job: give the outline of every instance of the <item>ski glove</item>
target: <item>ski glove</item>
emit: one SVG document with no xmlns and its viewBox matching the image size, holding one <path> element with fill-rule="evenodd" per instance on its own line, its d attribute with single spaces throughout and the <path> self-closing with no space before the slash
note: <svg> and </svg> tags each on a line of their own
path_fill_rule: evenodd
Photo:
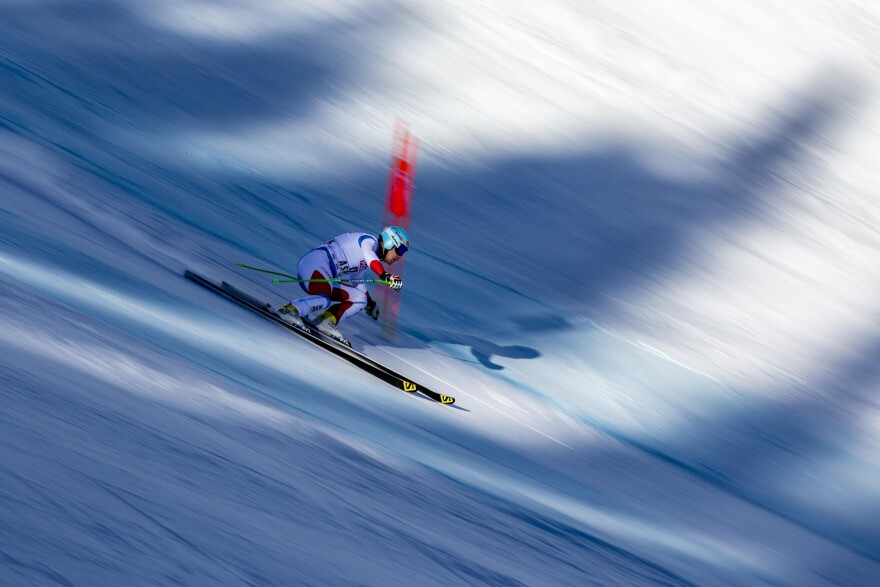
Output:
<svg viewBox="0 0 880 587">
<path fill-rule="evenodd" d="M 378 306 L 377 302 L 370 297 L 367 302 L 364 308 L 368 316 L 369 316 L 375 320 L 378 320 L 380 314 L 380 310 Z"/>
<path fill-rule="evenodd" d="M 403 281 L 401 276 L 393 275 L 387 272 L 382 274 L 381 279 L 388 282 L 388 285 L 392 290 L 399 291 L 403 288 Z"/>
</svg>

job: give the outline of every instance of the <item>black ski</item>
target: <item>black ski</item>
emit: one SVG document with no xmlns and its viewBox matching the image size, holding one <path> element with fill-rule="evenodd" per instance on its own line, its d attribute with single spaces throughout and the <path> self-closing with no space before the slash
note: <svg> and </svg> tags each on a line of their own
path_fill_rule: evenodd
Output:
<svg viewBox="0 0 880 587">
<path fill-rule="evenodd" d="M 452 396 L 440 394 L 412 381 L 400 374 L 365 355 L 316 331 L 292 325 L 281 319 L 272 309 L 270 304 L 261 301 L 225 282 L 215 283 L 191 271 L 185 270 L 185 277 L 214 292 L 222 295 L 299 335 L 306 340 L 342 358 L 384 381 L 408 393 L 418 392 L 435 401 L 445 404 L 453 404 L 455 400 Z"/>
</svg>

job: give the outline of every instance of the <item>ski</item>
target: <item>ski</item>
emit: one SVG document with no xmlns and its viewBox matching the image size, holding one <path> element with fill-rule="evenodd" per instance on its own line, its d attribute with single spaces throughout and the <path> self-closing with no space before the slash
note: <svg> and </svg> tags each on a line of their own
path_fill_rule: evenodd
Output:
<svg viewBox="0 0 880 587">
<path fill-rule="evenodd" d="M 192 281 L 241 305 L 282 326 L 315 345 L 328 351 L 382 380 L 408 393 L 419 393 L 437 402 L 444 404 L 453 404 L 456 400 L 451 396 L 438 393 L 412 381 L 399 373 L 356 350 L 307 327 L 300 328 L 285 321 L 272 309 L 271 305 L 258 299 L 226 282 L 216 283 L 187 269 L 183 275 Z"/>
</svg>

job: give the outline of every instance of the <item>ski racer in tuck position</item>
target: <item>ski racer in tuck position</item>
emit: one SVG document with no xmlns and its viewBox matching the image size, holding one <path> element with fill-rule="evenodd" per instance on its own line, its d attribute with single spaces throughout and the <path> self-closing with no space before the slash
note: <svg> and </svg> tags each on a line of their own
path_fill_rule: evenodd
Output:
<svg viewBox="0 0 880 587">
<path fill-rule="evenodd" d="M 397 292 L 402 289 L 403 281 L 400 276 L 389 273 L 382 264 L 393 265 L 408 249 L 410 242 L 407 232 L 399 226 L 390 226 L 383 229 L 378 236 L 362 232 L 348 232 L 335 237 L 305 254 L 299 261 L 297 271 L 301 286 L 307 295 L 293 300 L 279 309 L 282 319 L 293 325 L 303 327 L 303 322 L 327 336 L 350 346 L 337 327 L 343 321 L 363 310 L 374 319 L 378 319 L 379 307 L 371 297 L 364 283 L 348 284 L 343 281 L 363 279 L 370 270 Z"/>
</svg>

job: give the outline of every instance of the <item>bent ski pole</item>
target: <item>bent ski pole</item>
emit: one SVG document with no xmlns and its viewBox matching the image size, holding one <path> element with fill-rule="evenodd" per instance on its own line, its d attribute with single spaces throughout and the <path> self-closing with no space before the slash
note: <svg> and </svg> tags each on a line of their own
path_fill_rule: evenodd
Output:
<svg viewBox="0 0 880 587">
<path fill-rule="evenodd" d="M 254 267 L 246 265 L 242 263 L 238 263 L 237 266 L 243 268 L 270 274 L 277 275 L 293 279 L 296 279 L 296 276 L 264 269 Z"/>
</svg>

